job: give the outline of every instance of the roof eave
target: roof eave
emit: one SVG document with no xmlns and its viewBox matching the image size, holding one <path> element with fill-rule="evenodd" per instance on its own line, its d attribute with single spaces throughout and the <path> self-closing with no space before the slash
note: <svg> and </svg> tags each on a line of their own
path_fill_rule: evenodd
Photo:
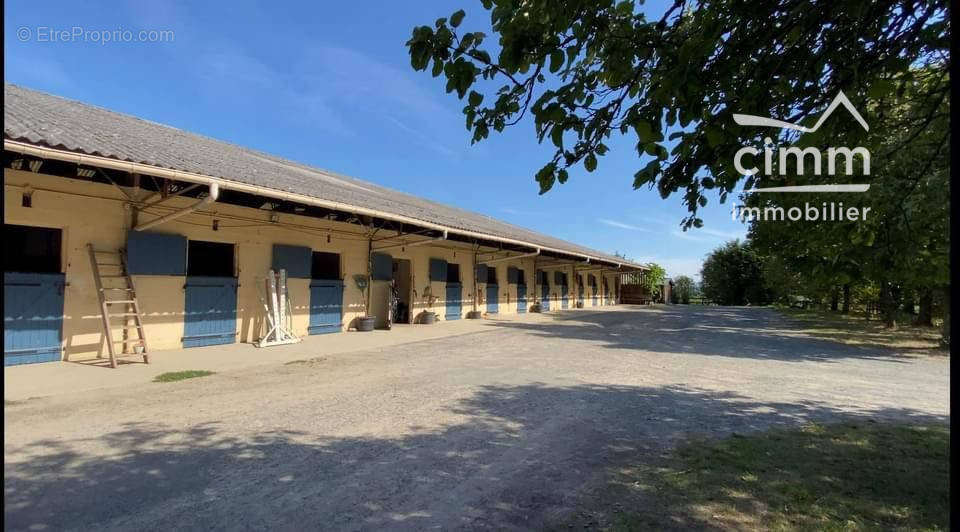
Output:
<svg viewBox="0 0 960 532">
<path fill-rule="evenodd" d="M 204 185 L 217 184 L 223 189 L 243 192 L 286 201 L 290 201 L 347 212 L 358 215 L 365 215 L 440 231 L 446 231 L 468 237 L 477 238 L 515 245 L 578 257 L 611 265 L 618 269 L 649 270 L 646 266 L 628 261 L 617 261 L 572 250 L 551 247 L 536 243 L 466 230 L 373 209 L 260 186 L 243 183 L 223 178 L 178 170 L 63 149 L 5 138 L 4 149 L 21 154 L 91 166 L 95 166 L 134 173 L 138 173 Z"/>
</svg>

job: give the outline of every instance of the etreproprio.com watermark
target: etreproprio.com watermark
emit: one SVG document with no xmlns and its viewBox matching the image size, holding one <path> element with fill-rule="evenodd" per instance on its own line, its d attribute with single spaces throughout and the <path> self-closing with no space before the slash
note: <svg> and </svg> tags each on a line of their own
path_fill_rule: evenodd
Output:
<svg viewBox="0 0 960 532">
<path fill-rule="evenodd" d="M 175 31 L 166 29 L 125 29 L 121 27 L 109 29 L 88 29 L 81 26 L 73 26 L 69 28 L 61 28 L 46 26 L 20 26 L 16 32 L 18 40 L 22 42 L 61 43 L 96 43 L 105 45 L 111 43 L 159 43 L 174 42 Z"/>
</svg>

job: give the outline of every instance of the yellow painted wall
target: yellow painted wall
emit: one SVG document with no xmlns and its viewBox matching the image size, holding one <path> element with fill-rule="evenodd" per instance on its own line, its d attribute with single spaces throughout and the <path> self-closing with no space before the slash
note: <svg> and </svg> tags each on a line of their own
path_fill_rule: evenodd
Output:
<svg viewBox="0 0 960 532">
<path fill-rule="evenodd" d="M 5 169 L 4 223 L 62 228 L 64 233 L 65 311 L 63 330 L 65 358 L 75 360 L 106 355 L 99 305 L 86 247 L 88 242 L 100 249 L 118 249 L 124 246 L 132 215 L 122 192 L 116 187 L 24 171 Z M 316 251 L 334 252 L 341 255 L 341 274 L 344 279 L 343 327 L 345 331 L 364 310 L 364 298 L 352 279 L 355 273 L 367 273 L 368 240 L 359 226 L 282 213 L 278 224 L 269 221 L 270 211 L 213 203 L 198 211 L 158 226 L 153 231 L 179 234 L 193 240 L 235 243 L 238 284 L 237 341 L 255 342 L 265 331 L 262 297 L 265 275 L 271 265 L 273 244 L 306 246 Z M 474 308 L 486 313 L 486 285 L 474 283 L 474 251 L 465 245 L 443 241 L 384 252 L 397 259 L 410 259 L 412 278 L 411 317 L 430 309 L 443 321 L 445 312 L 445 282 L 429 281 L 429 258 L 440 258 L 460 265 L 462 292 L 462 316 Z M 134 280 L 151 350 L 180 348 L 183 334 L 184 276 L 137 276 Z M 528 307 L 541 299 L 533 257 L 491 264 L 497 268 L 499 285 L 499 314 L 513 314 L 517 308 L 517 285 L 507 283 L 507 268 L 513 266 L 525 269 Z M 294 332 L 305 337 L 309 320 L 309 279 L 289 279 L 288 287 L 294 314 Z M 372 282 L 370 311 L 382 325 L 386 317 L 387 282 Z M 171 198 L 162 206 L 139 215 L 141 223 L 196 202 L 193 198 Z M 553 272 L 560 268 L 547 268 L 551 290 L 551 310 L 560 309 L 560 289 L 553 285 Z M 565 267 L 570 279 L 570 309 L 576 304 L 576 287 L 572 265 Z M 21 206 L 21 193 L 26 185 L 33 189 L 33 207 Z M 437 299 L 430 305 L 424 295 L 427 287 Z M 614 274 L 608 274 L 610 291 L 614 290 Z M 212 230 L 212 219 L 219 219 L 219 231 Z M 590 306 L 588 290 L 585 303 Z M 119 328 L 113 334 L 119 340 Z M 392 235 L 380 232 L 377 237 Z"/>
</svg>

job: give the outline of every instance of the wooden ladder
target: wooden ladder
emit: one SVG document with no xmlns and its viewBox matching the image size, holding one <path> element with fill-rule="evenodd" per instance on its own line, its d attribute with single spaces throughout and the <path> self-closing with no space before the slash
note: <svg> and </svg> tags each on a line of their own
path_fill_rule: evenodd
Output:
<svg viewBox="0 0 960 532">
<path fill-rule="evenodd" d="M 133 281 L 127 269 L 125 254 L 123 250 L 98 250 L 88 243 L 89 258 L 101 309 L 102 321 L 111 367 L 116 369 L 118 356 L 132 355 L 142 355 L 144 363 L 149 363 L 147 342 Z M 111 319 L 122 318 L 122 339 L 116 341 L 113 337 L 113 325 Z M 133 339 L 130 331 L 136 331 L 138 337 Z M 141 353 L 134 350 L 137 345 L 142 347 Z M 116 345 L 123 345 L 118 355 Z M 106 273 L 102 272 L 100 268 L 106 268 Z M 118 297 L 107 297 L 114 294 Z"/>
</svg>

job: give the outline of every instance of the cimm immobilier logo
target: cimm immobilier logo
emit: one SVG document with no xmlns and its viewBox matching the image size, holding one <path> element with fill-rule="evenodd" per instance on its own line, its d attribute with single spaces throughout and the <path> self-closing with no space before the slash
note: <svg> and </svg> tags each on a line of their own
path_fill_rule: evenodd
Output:
<svg viewBox="0 0 960 532">
<path fill-rule="evenodd" d="M 779 168 L 779 175 L 786 175 L 791 158 L 795 161 L 796 175 L 804 175 L 809 161 L 812 175 L 854 175 L 854 157 L 859 156 L 862 162 L 861 175 L 870 175 L 870 152 L 864 147 L 829 147 L 824 154 L 818 147 L 781 147 L 775 151 L 771 137 L 765 137 L 763 150 L 750 146 L 744 146 L 734 155 L 734 165 L 737 171 L 746 176 L 756 175 L 762 171 L 755 164 L 762 164 L 763 175 L 774 176 L 773 162 L 776 155 Z M 869 207 L 844 209 L 842 202 L 823 202 L 821 206 L 805 204 L 804 208 L 792 207 L 785 211 L 782 207 L 769 207 L 763 208 L 738 206 L 735 202 L 732 214 L 733 219 L 809 221 L 854 221 L 866 219 Z M 838 107 L 843 106 L 865 131 L 870 127 L 841 90 L 812 127 L 807 127 L 771 118 L 745 114 L 733 114 L 735 122 L 743 126 L 766 127 L 799 131 L 803 134 L 817 131 Z M 744 191 L 744 193 L 863 193 L 870 189 L 870 184 L 826 184 L 756 188 Z M 748 169 L 744 163 L 747 156 L 752 156 L 754 165 Z M 842 164 L 842 171 L 838 172 L 838 159 Z M 762 163 L 756 161 L 762 152 Z"/>
</svg>

